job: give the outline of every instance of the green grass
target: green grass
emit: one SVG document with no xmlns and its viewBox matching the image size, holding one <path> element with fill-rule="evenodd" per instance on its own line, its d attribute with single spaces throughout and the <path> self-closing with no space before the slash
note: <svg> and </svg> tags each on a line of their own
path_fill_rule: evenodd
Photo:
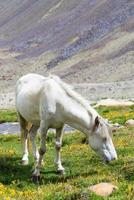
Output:
<svg viewBox="0 0 134 200">
<path fill-rule="evenodd" d="M 12 110 L 0 109 L 0 123 L 9 122 L 14 122 L 18 120 L 17 118 L 17 114 L 15 110 Z"/>
<path fill-rule="evenodd" d="M 102 106 L 98 107 L 97 110 L 100 114 L 101 115 L 106 118 L 110 120 L 113 123 L 118 123 L 123 125 L 126 121 L 126 120 L 130 119 L 134 119 L 134 105 L 130 106 L 124 106 L 126 107 L 121 106 L 117 107 L 119 106 L 110 106 L 112 107 Z"/>
<path fill-rule="evenodd" d="M 130 128 L 124 128 L 117 131 L 113 137 L 114 142 L 118 155 L 118 160 L 107 164 L 101 161 L 101 159 L 90 149 L 88 145 L 84 143 L 85 137 L 82 133 L 76 132 L 72 134 L 65 135 L 63 139 L 62 156 L 63 164 L 66 170 L 66 175 L 58 175 L 56 172 L 56 168 L 53 163 L 54 157 L 54 137 L 52 133 L 49 134 L 47 141 L 47 152 L 45 158 L 45 166 L 42 167 L 41 172 L 42 177 L 38 184 L 34 184 L 31 180 L 31 176 L 33 168 L 34 161 L 32 156 L 30 154 L 30 164 L 27 166 L 23 166 L 20 164 L 21 156 L 21 146 L 20 141 L 17 136 L 6 135 L 0 137 L 0 193 L 1 199 L 16 199 L 32 200 L 36 199 L 45 200 L 49 199 L 58 200 L 66 199 L 70 200 L 77 199 L 86 200 L 84 199 L 99 200 L 103 199 L 116 200 L 123 200 L 128 199 L 132 200 L 134 195 L 134 129 Z M 111 182 L 117 186 L 118 190 L 114 191 L 112 195 L 107 198 L 103 198 L 96 195 L 92 193 L 87 188 L 92 185 L 101 182 Z M 37 139 L 38 144 L 40 139 Z"/>
<path fill-rule="evenodd" d="M 0 200 L 72 200 L 111 200 L 134 200 L 134 191 L 134 128 L 123 128 L 114 133 L 113 139 L 118 155 L 118 160 L 107 164 L 102 161 L 91 149 L 85 142 L 85 135 L 79 132 L 71 134 L 64 135 L 62 149 L 62 163 L 66 170 L 66 175 L 57 175 L 56 168 L 53 162 L 55 154 L 54 145 L 55 142 L 53 133 L 49 133 L 47 140 L 47 152 L 45 158 L 45 163 L 42 167 L 41 172 L 41 180 L 36 184 L 31 181 L 31 175 L 33 170 L 34 164 L 33 156 L 30 153 L 30 162 L 28 166 L 23 166 L 20 164 L 21 158 L 21 143 L 19 138 L 14 135 L 0 135 Z M 118 122 L 124 125 L 125 119 L 134 118 L 134 106 L 129 107 L 99 107 L 98 110 L 100 114 L 113 122 Z M 88 187 L 94 184 L 100 183 L 101 182 L 110 182 L 117 186 L 118 190 L 114 191 L 111 196 L 104 198 L 96 195 L 89 191 Z M 0 113 L 0 121 L 12 121 L 17 120 L 15 111 L 4 111 Z M 36 139 L 39 146 L 39 138 Z"/>
</svg>

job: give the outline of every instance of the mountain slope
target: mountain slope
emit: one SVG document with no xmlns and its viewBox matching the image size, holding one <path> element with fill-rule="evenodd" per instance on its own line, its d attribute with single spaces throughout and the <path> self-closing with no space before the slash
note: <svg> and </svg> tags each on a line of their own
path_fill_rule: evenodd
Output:
<svg viewBox="0 0 134 200">
<path fill-rule="evenodd" d="M 25 1 L 17 0 L 6 0 L 0 2 L 0 70 L 1 68 L 0 82 L 1 88 L 12 88 L 17 78 L 22 75 L 29 72 L 37 72 L 45 75 L 50 73 L 54 73 L 59 75 L 68 82 L 74 82 L 78 83 L 87 82 L 108 82 L 132 80 L 134 77 L 134 69 L 133 65 L 134 61 L 134 32 L 134 4 L 132 0 L 81 0 L 83 1 L 77 0 L 24 0 Z"/>
</svg>

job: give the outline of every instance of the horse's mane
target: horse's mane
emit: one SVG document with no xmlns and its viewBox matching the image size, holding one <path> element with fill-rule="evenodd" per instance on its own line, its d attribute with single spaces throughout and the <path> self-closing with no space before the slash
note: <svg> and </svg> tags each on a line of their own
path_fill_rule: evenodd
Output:
<svg viewBox="0 0 134 200">
<path fill-rule="evenodd" d="M 90 102 L 89 101 L 84 99 L 81 95 L 74 91 L 72 87 L 68 84 L 62 81 L 59 77 L 54 75 L 50 75 L 50 78 L 54 79 L 59 85 L 60 83 L 60 85 L 68 95 L 81 105 L 87 110 L 90 115 L 92 115 L 94 113 L 96 115 L 97 115 L 97 111 L 90 106 Z"/>
</svg>

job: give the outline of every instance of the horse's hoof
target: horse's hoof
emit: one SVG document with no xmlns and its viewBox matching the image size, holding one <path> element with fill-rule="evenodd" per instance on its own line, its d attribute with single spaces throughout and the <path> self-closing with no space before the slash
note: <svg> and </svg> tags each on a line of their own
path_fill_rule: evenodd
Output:
<svg viewBox="0 0 134 200">
<path fill-rule="evenodd" d="M 25 166 L 26 165 L 28 165 L 28 160 L 23 160 L 22 159 L 21 164 Z"/>
<path fill-rule="evenodd" d="M 41 179 L 40 175 L 36 176 L 38 175 L 32 175 L 31 180 L 33 181 L 31 182 L 38 183 Z"/>
<path fill-rule="evenodd" d="M 65 174 L 65 170 L 61 169 L 58 169 L 57 172 L 58 174 L 63 175 Z"/>
</svg>

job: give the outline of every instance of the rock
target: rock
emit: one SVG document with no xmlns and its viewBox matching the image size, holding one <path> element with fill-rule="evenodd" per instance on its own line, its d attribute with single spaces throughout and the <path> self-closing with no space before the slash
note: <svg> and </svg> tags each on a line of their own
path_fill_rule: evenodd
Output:
<svg viewBox="0 0 134 200">
<path fill-rule="evenodd" d="M 112 193 L 116 188 L 117 190 L 117 187 L 110 183 L 100 183 L 89 187 L 89 190 L 92 191 L 98 195 L 105 197 L 106 197 L 112 194 Z"/>
<path fill-rule="evenodd" d="M 134 119 L 130 119 L 126 121 L 125 124 L 125 125 L 130 127 L 134 127 Z"/>
</svg>

